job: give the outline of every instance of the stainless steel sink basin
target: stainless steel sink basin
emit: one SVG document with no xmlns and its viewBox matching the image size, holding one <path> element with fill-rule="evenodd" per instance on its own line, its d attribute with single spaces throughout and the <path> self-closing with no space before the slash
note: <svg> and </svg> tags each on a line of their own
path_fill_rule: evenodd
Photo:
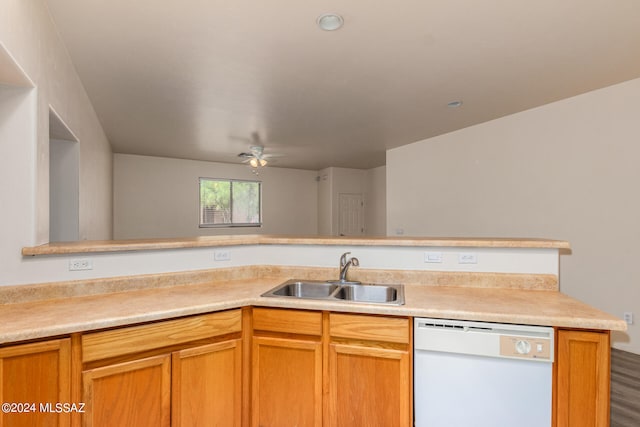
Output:
<svg viewBox="0 0 640 427">
<path fill-rule="evenodd" d="M 336 298 L 348 301 L 374 303 L 395 303 L 398 299 L 398 290 L 395 286 L 381 285 L 371 285 L 362 284 L 358 285 L 343 285 L 335 295 Z"/>
<path fill-rule="evenodd" d="M 357 284 L 353 282 L 342 283 L 333 281 L 289 280 L 261 295 L 264 297 L 283 297 L 307 299 L 318 299 L 332 301 L 342 301 L 352 303 L 362 303 L 379 304 L 400 305 L 404 305 L 404 289 L 403 285 L 397 284 L 390 285 L 370 284 Z"/>
<path fill-rule="evenodd" d="M 339 286 L 331 283 L 318 281 L 304 281 L 292 280 L 284 283 L 264 294 L 261 296 L 278 296 L 304 298 L 319 299 L 328 298 Z"/>
</svg>

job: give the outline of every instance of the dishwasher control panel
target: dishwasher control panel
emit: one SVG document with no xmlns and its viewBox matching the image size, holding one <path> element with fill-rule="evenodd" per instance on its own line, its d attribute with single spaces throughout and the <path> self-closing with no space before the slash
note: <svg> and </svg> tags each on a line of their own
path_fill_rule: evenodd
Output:
<svg viewBox="0 0 640 427">
<path fill-rule="evenodd" d="M 547 338 L 524 336 L 520 336 L 500 335 L 500 355 L 502 356 L 527 359 L 532 359 L 551 360 L 551 340 Z"/>
<path fill-rule="evenodd" d="M 414 351 L 442 352 L 502 358 L 518 359 L 526 362 L 552 363 L 554 359 L 554 331 L 552 327 L 542 326 L 505 324 L 447 319 L 414 318 Z"/>
</svg>

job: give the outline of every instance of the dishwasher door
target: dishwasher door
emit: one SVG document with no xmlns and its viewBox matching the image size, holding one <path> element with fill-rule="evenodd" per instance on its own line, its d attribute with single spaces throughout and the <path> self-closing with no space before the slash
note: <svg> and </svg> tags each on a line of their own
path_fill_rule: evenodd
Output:
<svg viewBox="0 0 640 427">
<path fill-rule="evenodd" d="M 419 328 L 419 321 L 428 319 L 416 319 L 414 355 L 414 402 L 416 427 L 550 427 L 552 419 L 552 370 L 553 328 L 542 328 L 543 332 L 532 332 L 530 326 L 524 330 L 518 329 L 513 325 L 470 323 L 455 321 L 439 328 Z M 515 356 L 503 357 L 505 342 L 509 345 L 513 344 Z M 542 348 L 549 357 L 538 357 L 530 352 Z"/>
</svg>

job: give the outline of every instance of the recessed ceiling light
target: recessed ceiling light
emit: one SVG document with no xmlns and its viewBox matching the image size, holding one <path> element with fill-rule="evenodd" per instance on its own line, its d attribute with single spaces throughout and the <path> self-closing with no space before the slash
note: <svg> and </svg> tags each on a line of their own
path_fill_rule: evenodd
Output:
<svg viewBox="0 0 640 427">
<path fill-rule="evenodd" d="M 458 100 L 454 101 L 452 101 L 447 104 L 448 107 L 453 108 L 457 108 L 461 106 L 462 106 L 463 102 Z"/>
<path fill-rule="evenodd" d="M 334 31 L 339 29 L 343 26 L 344 22 L 343 18 L 339 15 L 334 13 L 327 13 L 319 16 L 316 21 L 318 26 L 325 31 Z"/>
</svg>

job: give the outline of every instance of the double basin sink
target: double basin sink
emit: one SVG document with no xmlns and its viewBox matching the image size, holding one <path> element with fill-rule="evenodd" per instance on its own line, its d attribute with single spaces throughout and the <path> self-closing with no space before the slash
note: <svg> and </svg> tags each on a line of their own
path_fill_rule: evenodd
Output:
<svg viewBox="0 0 640 427">
<path fill-rule="evenodd" d="M 283 283 L 263 294 L 262 297 L 283 297 L 332 301 L 339 301 L 361 303 L 399 305 L 404 305 L 404 289 L 403 285 L 395 284 L 390 285 L 370 284 L 355 282 L 300 280 L 293 279 Z"/>
</svg>

